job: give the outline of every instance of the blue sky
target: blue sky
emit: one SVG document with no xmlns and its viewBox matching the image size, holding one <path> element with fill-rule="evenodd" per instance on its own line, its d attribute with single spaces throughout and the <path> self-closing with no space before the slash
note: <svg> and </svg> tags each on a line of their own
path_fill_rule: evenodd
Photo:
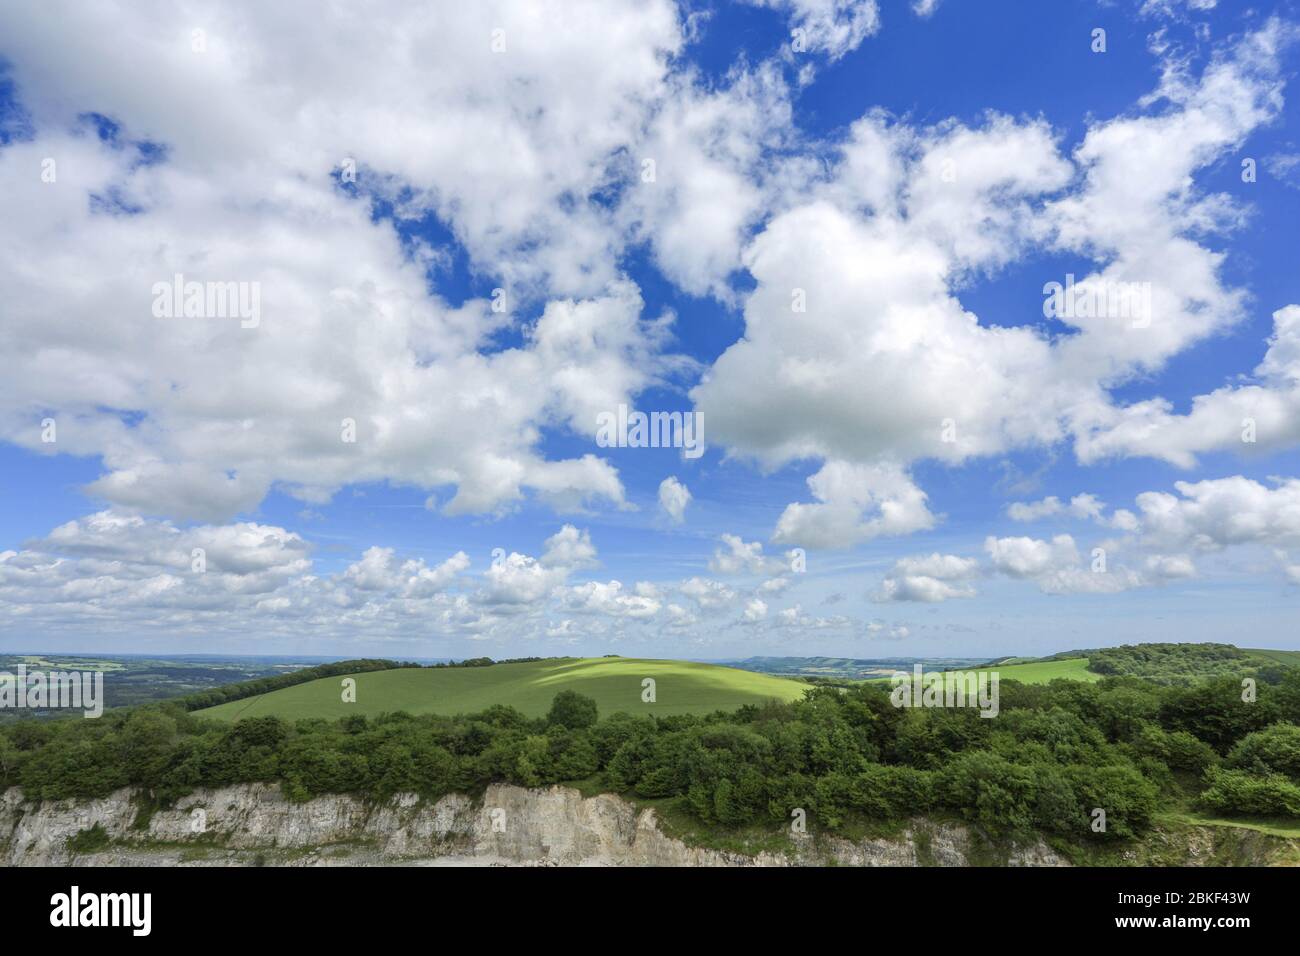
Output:
<svg viewBox="0 0 1300 956">
<path fill-rule="evenodd" d="M 1215 640 L 1294 648 L 1300 589 L 1300 280 L 1295 265 L 1300 179 L 1295 3 L 1091 2 L 668 3 L 557 7 L 376 4 L 361 20 L 199 4 L 188 13 L 128 6 L 64 18 L 0 12 L 0 321 L 13 378 L 0 388 L 0 649 L 442 656 L 607 653 L 718 658 L 766 654 L 998 656 L 1147 640 Z M 1151 290 L 1151 328 L 1044 316 L 1044 284 L 1072 276 Z M 594 417 L 618 406 L 700 414 L 707 452 L 598 446 Z M 158 316 L 153 286 L 173 277 L 257 285 L 262 310 L 253 328 L 234 315 Z M 691 495 L 676 515 L 659 500 L 670 477 Z M 357 443 L 338 440 L 340 418 L 357 422 Z"/>
</svg>

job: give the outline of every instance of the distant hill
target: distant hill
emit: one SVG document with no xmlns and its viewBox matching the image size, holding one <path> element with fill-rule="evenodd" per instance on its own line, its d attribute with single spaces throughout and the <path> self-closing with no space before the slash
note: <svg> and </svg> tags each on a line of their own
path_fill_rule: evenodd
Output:
<svg viewBox="0 0 1300 956">
<path fill-rule="evenodd" d="M 1222 643 L 1143 643 L 1070 652 L 1053 656 L 1050 660 L 1063 660 L 1068 657 L 1081 656 L 1088 658 L 1088 670 L 1102 676 L 1135 677 L 1170 686 L 1188 686 L 1221 676 L 1268 676 L 1282 668 L 1300 665 L 1300 652 L 1250 649 Z"/>
<path fill-rule="evenodd" d="M 330 676 L 196 711 L 198 716 L 227 720 L 272 715 L 288 719 L 317 718 L 332 719 L 359 714 L 370 716 L 397 711 L 451 715 L 479 712 L 495 705 L 510 705 L 530 717 L 544 716 L 557 692 L 570 689 L 595 699 L 602 716 L 618 711 L 662 716 L 728 710 L 772 700 L 797 701 L 809 687 L 805 683 L 713 664 L 614 657 L 608 658 L 561 658 L 473 667 L 406 668 Z M 343 702 L 340 682 L 346 675 L 356 679 L 356 703 Z M 642 702 L 643 679 L 655 680 L 655 703 Z"/>
<path fill-rule="evenodd" d="M 828 657 L 760 657 L 718 662 L 726 665 L 760 673 L 788 676 L 815 677 L 854 680 L 871 679 L 889 675 L 900 670 L 909 671 L 919 662 L 927 670 L 943 670 L 976 666 L 986 662 L 988 658 L 927 658 L 905 657 L 870 659 L 859 659 Z"/>
<path fill-rule="evenodd" d="M 919 662 L 926 672 L 940 670 L 997 670 L 1002 679 L 1042 684 L 1058 677 L 1093 682 L 1108 676 L 1135 677 L 1170 686 L 1186 686 L 1221 676 L 1258 676 L 1267 679 L 1281 668 L 1300 666 L 1300 651 L 1239 648 L 1223 643 L 1148 643 L 1114 647 L 1070 650 L 1040 658 L 1019 656 L 994 658 L 912 658 L 854 659 L 823 657 L 758 657 L 732 662 L 733 666 L 760 672 L 828 681 L 878 680 L 887 678 L 897 671 L 910 671 Z"/>
</svg>

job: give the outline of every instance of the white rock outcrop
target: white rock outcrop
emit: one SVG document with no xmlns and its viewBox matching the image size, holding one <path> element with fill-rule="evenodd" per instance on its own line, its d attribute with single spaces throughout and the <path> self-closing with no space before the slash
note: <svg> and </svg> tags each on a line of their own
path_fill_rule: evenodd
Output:
<svg viewBox="0 0 1300 956">
<path fill-rule="evenodd" d="M 248 784 L 213 790 L 200 790 L 143 819 L 136 793 L 126 788 L 102 799 L 28 802 L 16 787 L 0 796 L 0 853 L 7 865 L 225 865 L 261 862 L 306 865 L 363 865 L 367 864 L 462 865 L 780 866 L 791 865 L 902 866 L 968 866 L 973 836 L 967 827 L 916 820 L 897 838 L 854 841 L 832 836 L 795 838 L 788 851 L 750 855 L 691 846 L 662 832 L 652 809 L 642 809 L 613 794 L 584 797 L 575 789 L 559 786 L 531 789 L 507 785 L 491 785 L 480 800 L 453 794 L 430 803 L 407 793 L 382 804 L 347 794 L 321 796 L 298 804 L 284 799 L 276 785 Z M 1066 865 L 1063 859 L 1042 842 L 1014 849 L 1006 861 L 1010 865 Z M 92 852 L 75 853 L 68 841 L 98 824 L 106 834 L 109 846 Z"/>
</svg>

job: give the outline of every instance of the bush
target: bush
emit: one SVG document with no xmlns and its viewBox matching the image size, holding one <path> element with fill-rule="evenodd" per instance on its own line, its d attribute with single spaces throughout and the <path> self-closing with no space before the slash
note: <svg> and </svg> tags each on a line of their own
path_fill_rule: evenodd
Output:
<svg viewBox="0 0 1300 956">
<path fill-rule="evenodd" d="M 1206 809 L 1229 815 L 1287 816 L 1300 817 L 1300 788 L 1282 775 L 1255 776 L 1241 770 L 1214 768 L 1207 774 L 1210 787 L 1200 795 L 1200 803 Z"/>
<path fill-rule="evenodd" d="M 590 727 L 598 722 L 598 708 L 595 700 L 571 690 L 564 690 L 556 694 L 547 717 L 547 724 L 574 730 Z"/>
<path fill-rule="evenodd" d="M 1078 765 L 1067 768 L 1067 774 L 1077 796 L 1082 814 L 1091 822 L 1095 809 L 1105 810 L 1106 830 L 1095 835 L 1103 839 L 1119 839 L 1131 837 L 1147 828 L 1158 806 L 1158 788 L 1136 769 L 1123 765 L 1093 766 Z"/>
<path fill-rule="evenodd" d="M 993 834 L 1029 832 L 1032 827 L 1037 790 L 1033 773 L 1028 768 L 1015 765 L 1003 757 L 992 752 L 976 751 L 960 755 L 940 771 L 938 790 L 942 802 Z"/>
<path fill-rule="evenodd" d="M 107 848 L 112 843 L 109 836 L 100 823 L 96 823 L 92 827 L 82 830 L 67 839 L 67 847 L 74 853 L 93 853 Z"/>
<path fill-rule="evenodd" d="M 1229 768 L 1245 770 L 1262 775 L 1281 774 L 1300 784 L 1300 727 L 1286 723 L 1277 723 L 1261 731 L 1249 734 L 1236 744 L 1225 762 Z"/>
</svg>

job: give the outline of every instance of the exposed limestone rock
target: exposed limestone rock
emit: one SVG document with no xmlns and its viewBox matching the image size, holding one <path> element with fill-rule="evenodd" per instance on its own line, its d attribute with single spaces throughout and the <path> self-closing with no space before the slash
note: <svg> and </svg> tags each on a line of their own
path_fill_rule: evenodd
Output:
<svg viewBox="0 0 1300 956">
<path fill-rule="evenodd" d="M 99 800 L 26 802 L 16 787 L 0 796 L 0 842 L 7 865 L 224 865 L 268 862 L 304 865 L 357 865 L 402 862 L 418 865 L 784 866 L 789 865 L 901 866 L 970 864 L 973 834 L 964 826 L 916 821 L 896 839 L 796 838 L 787 853 L 762 852 L 754 856 L 691 846 L 662 832 L 652 809 L 641 810 L 615 794 L 585 798 L 575 789 L 557 786 L 532 790 L 508 785 L 489 786 L 481 801 L 454 794 L 430 803 L 407 793 L 381 805 L 352 795 L 325 795 L 303 803 L 289 802 L 274 785 L 254 784 L 198 791 L 144 820 L 134 793 L 127 788 Z M 1042 842 L 1010 852 L 1010 865 L 1064 865 L 1065 861 Z M 76 855 L 68 841 L 98 824 L 112 843 L 101 851 Z"/>
</svg>

